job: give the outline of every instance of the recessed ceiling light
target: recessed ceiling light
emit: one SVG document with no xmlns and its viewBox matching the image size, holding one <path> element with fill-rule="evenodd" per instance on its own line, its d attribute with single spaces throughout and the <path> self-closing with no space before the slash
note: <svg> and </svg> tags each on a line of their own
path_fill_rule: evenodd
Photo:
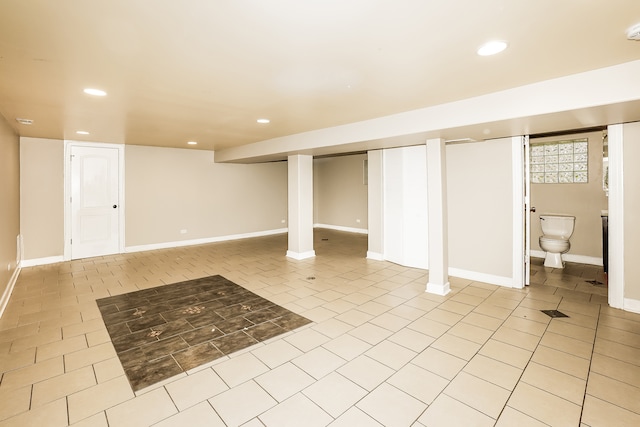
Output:
<svg viewBox="0 0 640 427">
<path fill-rule="evenodd" d="M 257 123 L 263 124 L 267 124 L 270 123 L 270 120 L 265 118 L 259 118 L 261 119 L 257 119 Z"/>
<path fill-rule="evenodd" d="M 16 118 L 16 121 L 21 124 L 26 125 L 31 125 L 33 124 L 33 120 L 32 119 L 20 118 Z"/>
<path fill-rule="evenodd" d="M 196 145 L 199 144 L 195 141 L 188 141 L 187 144 L 190 145 Z"/>
<path fill-rule="evenodd" d="M 89 135 L 89 132 L 80 130 L 75 132 L 77 133 L 75 134 L 84 135 Z"/>
<path fill-rule="evenodd" d="M 104 91 L 99 89 L 91 88 L 85 88 L 84 91 L 84 93 L 95 96 L 105 96 L 108 94 Z"/>
<path fill-rule="evenodd" d="M 477 54 L 481 56 L 488 56 L 496 54 L 505 50 L 508 44 L 504 41 L 491 41 L 484 44 L 477 50 Z"/>
</svg>

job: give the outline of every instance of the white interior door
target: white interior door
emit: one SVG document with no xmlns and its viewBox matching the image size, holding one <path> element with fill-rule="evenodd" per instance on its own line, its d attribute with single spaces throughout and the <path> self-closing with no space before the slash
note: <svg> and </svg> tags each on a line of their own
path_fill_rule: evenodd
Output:
<svg viewBox="0 0 640 427">
<path fill-rule="evenodd" d="M 71 176 L 70 201 L 71 223 L 71 258 L 75 259 L 114 254 L 119 252 L 120 244 L 120 237 L 119 211 L 120 207 L 119 182 L 120 171 L 119 158 L 119 148 L 76 146 L 72 145 L 70 150 Z"/>
</svg>

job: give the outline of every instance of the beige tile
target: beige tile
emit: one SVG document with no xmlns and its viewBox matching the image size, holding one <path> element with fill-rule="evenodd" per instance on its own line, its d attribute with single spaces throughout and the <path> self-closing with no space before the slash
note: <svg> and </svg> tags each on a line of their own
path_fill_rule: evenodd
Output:
<svg viewBox="0 0 640 427">
<path fill-rule="evenodd" d="M 376 421 L 368 415 L 356 407 L 352 407 L 330 424 L 328 426 L 333 427 L 385 427 Z"/>
<path fill-rule="evenodd" d="M 34 347 L 18 352 L 0 355 L 0 372 L 8 372 L 17 369 L 21 368 L 26 367 L 35 363 L 36 355 L 36 349 L 37 348 Z"/>
<path fill-rule="evenodd" d="M 590 372 L 587 388 L 587 394 L 597 398 L 634 412 L 640 413 L 640 388 L 616 380 L 593 372 Z"/>
<path fill-rule="evenodd" d="M 430 311 L 422 317 L 423 318 L 441 323 L 450 326 L 454 325 L 461 320 L 464 316 L 460 314 L 436 308 Z"/>
<path fill-rule="evenodd" d="M 610 426 L 633 427 L 640 425 L 640 414 L 630 411 L 610 403 L 586 394 L 585 399 L 582 420 L 588 427 L 606 427 Z"/>
<path fill-rule="evenodd" d="M 600 324 L 597 330 L 597 338 L 600 338 L 626 345 L 631 347 L 640 348 L 640 330 L 638 331 L 639 333 L 635 333 L 623 330 L 604 326 Z"/>
<path fill-rule="evenodd" d="M 110 425 L 138 427 L 138 426 L 151 425 L 172 415 L 177 413 L 178 411 L 167 392 L 164 388 L 159 388 L 122 403 L 112 408 L 106 409 L 107 418 Z"/>
<path fill-rule="evenodd" d="M 87 341 L 85 336 L 77 336 L 72 338 L 64 339 L 49 344 L 45 344 L 37 347 L 37 361 L 39 362 L 54 357 L 77 351 L 82 349 L 87 348 Z"/>
<path fill-rule="evenodd" d="M 420 352 L 427 348 L 436 339 L 429 336 L 407 328 L 403 328 L 388 338 L 388 341 L 396 343 L 415 352 Z"/>
<path fill-rule="evenodd" d="M 387 312 L 370 320 L 369 324 L 370 323 L 394 332 L 400 331 L 404 329 L 412 321 L 401 317 Z"/>
<path fill-rule="evenodd" d="M 333 318 L 322 322 L 314 326 L 313 325 L 313 329 L 331 338 L 335 338 L 355 328 L 349 324 Z"/>
<path fill-rule="evenodd" d="M 571 354 L 589 360 L 593 351 L 593 345 L 584 341 L 575 339 L 567 336 L 558 334 L 551 332 L 547 332 L 540 341 L 540 345 L 541 345 Z"/>
<path fill-rule="evenodd" d="M 503 388 L 474 376 L 468 374 L 463 371 L 445 388 L 444 393 L 449 396 L 495 419 L 496 420 L 510 395 L 509 390 Z"/>
<path fill-rule="evenodd" d="M 268 371 L 270 369 L 251 353 L 245 353 L 219 363 L 213 366 L 214 370 L 229 387 L 234 387 Z"/>
<path fill-rule="evenodd" d="M 77 370 L 54 377 L 37 383 L 33 385 L 32 398 L 32 407 L 40 406 L 63 397 L 88 388 L 96 384 L 95 376 L 92 367 L 88 366 Z"/>
<path fill-rule="evenodd" d="M 442 393 L 427 409 L 417 420 L 425 426 L 434 427 L 466 426 L 483 427 L 489 427 L 495 425 L 495 419 L 488 416 Z"/>
<path fill-rule="evenodd" d="M 103 411 L 90 417 L 89 417 L 82 420 L 77 423 L 71 424 L 74 427 L 109 427 L 108 422 L 106 418 L 106 414 Z"/>
<path fill-rule="evenodd" d="M 30 385 L 21 388 L 5 390 L 0 390 L 0 421 L 14 416 L 27 411 L 30 409 L 30 405 L 32 388 Z"/>
<path fill-rule="evenodd" d="M 590 360 L 573 355 L 541 345 L 540 344 L 535 351 L 531 360 L 537 363 L 554 369 L 584 380 L 586 380 L 589 372 Z"/>
<path fill-rule="evenodd" d="M 504 322 L 503 326 L 521 332 L 540 337 L 543 335 L 547 328 L 548 324 L 535 321 L 516 316 L 511 316 Z"/>
<path fill-rule="evenodd" d="M 280 403 L 315 382 L 315 379 L 293 364 L 288 362 L 255 378 L 255 381 L 266 391 Z"/>
<path fill-rule="evenodd" d="M 491 331 L 495 331 L 500 327 L 504 320 L 493 317 L 473 312 L 465 316 L 460 322 L 463 323 L 474 325 Z"/>
<path fill-rule="evenodd" d="M 225 424 L 208 402 L 202 402 L 166 419 L 154 425 L 154 427 L 173 427 L 194 426 L 225 427 Z"/>
<path fill-rule="evenodd" d="M 619 343 L 601 339 L 597 339 L 594 346 L 594 353 L 597 353 L 626 362 L 631 364 L 640 365 L 640 349 Z"/>
<path fill-rule="evenodd" d="M 517 386 L 508 402 L 508 406 L 551 426 L 575 426 L 579 423 L 581 411 L 581 407 L 557 396 L 527 384 L 520 382 Z"/>
<path fill-rule="evenodd" d="M 112 357 L 112 358 L 93 364 L 95 375 L 98 383 L 102 383 L 125 374 L 124 370 L 120 361 L 117 357 Z"/>
<path fill-rule="evenodd" d="M 431 344 L 432 348 L 445 352 L 468 361 L 476 354 L 481 347 L 481 345 L 471 341 L 447 333 L 443 335 Z"/>
<path fill-rule="evenodd" d="M 62 340 L 62 333 L 60 328 L 54 328 L 52 329 L 47 329 L 36 334 L 20 338 L 14 340 L 11 347 L 11 352 L 20 352 L 27 349 Z"/>
<path fill-rule="evenodd" d="M 328 425 L 333 419 L 323 410 L 302 394 L 297 394 L 290 398 L 261 414 L 259 418 L 266 427 L 295 427 L 299 426 L 314 427 L 319 427 Z"/>
<path fill-rule="evenodd" d="M 540 340 L 540 336 L 530 334 L 503 326 L 496 331 L 492 337 L 492 339 L 513 345 L 529 351 L 535 350 Z"/>
<path fill-rule="evenodd" d="M 486 301 L 474 308 L 474 312 L 499 319 L 504 320 L 510 316 L 512 312 L 512 309 L 505 308 L 494 305 L 487 301 Z"/>
<path fill-rule="evenodd" d="M 463 316 L 469 314 L 475 307 L 475 305 L 471 305 L 463 302 L 452 300 L 454 299 L 450 299 L 442 304 L 437 309 L 449 311 Z"/>
<path fill-rule="evenodd" d="M 417 366 L 413 364 L 408 364 L 396 372 L 387 382 L 406 393 L 420 400 L 426 404 L 431 404 L 436 397 L 440 394 L 449 383 L 449 381 L 442 377 Z"/>
<path fill-rule="evenodd" d="M 417 355 L 417 353 L 404 347 L 389 341 L 383 341 L 366 352 L 365 354 L 375 360 L 395 370 L 399 369 L 406 364 Z"/>
<path fill-rule="evenodd" d="M 523 372 L 523 370 L 480 354 L 478 354 L 471 359 L 462 371 L 499 386 L 508 390 L 513 390 Z"/>
<path fill-rule="evenodd" d="M 578 405 L 582 405 L 587 381 L 531 361 L 525 370 L 520 381 L 551 393 Z"/>
<path fill-rule="evenodd" d="M 591 364 L 591 372 L 597 373 L 602 375 L 631 385 L 638 386 L 640 383 L 640 366 L 632 364 L 597 353 L 594 353 Z"/>
<path fill-rule="evenodd" d="M 527 415 L 512 408 L 507 406 L 505 407 L 498 420 L 495 427 L 544 427 L 548 425 L 541 422 Z"/>
<path fill-rule="evenodd" d="M 64 372 L 62 357 L 56 357 L 29 366 L 5 373 L 2 378 L 2 382 L 0 385 L 0 391 L 5 391 L 19 388 L 60 375 Z"/>
<path fill-rule="evenodd" d="M 346 363 L 346 361 L 323 347 L 318 347 L 300 356 L 292 361 L 297 366 L 316 379 L 319 379 L 327 375 Z"/>
<path fill-rule="evenodd" d="M 452 327 L 447 333 L 479 344 L 483 344 L 492 336 L 493 332 L 490 330 L 473 325 L 468 323 L 460 322 Z"/>
<path fill-rule="evenodd" d="M 353 336 L 347 334 L 332 340 L 322 346 L 345 360 L 351 360 L 367 351 L 367 350 L 373 346 Z"/>
<path fill-rule="evenodd" d="M 165 385 L 166 389 L 179 411 L 182 411 L 218 394 L 230 389 L 212 369 L 204 369 Z"/>
<path fill-rule="evenodd" d="M 437 338 L 441 336 L 449 330 L 450 326 L 446 324 L 438 322 L 423 316 L 413 322 L 407 326 L 410 329 L 414 330 L 432 337 Z"/>
<path fill-rule="evenodd" d="M 0 421 L 0 427 L 40 427 L 44 426 L 51 427 L 68 426 L 67 409 L 67 405 L 65 399 L 59 399 L 57 400 L 10 418 Z"/>
<path fill-rule="evenodd" d="M 69 422 L 74 423 L 105 410 L 125 401 L 132 399 L 134 395 L 128 382 L 126 377 L 122 376 L 73 394 L 67 397 L 69 416 Z"/>
<path fill-rule="evenodd" d="M 364 412 L 385 426 L 393 427 L 408 426 L 412 424 L 427 407 L 425 403 L 418 400 L 406 393 L 384 382 L 372 392 L 355 405 Z"/>
<path fill-rule="evenodd" d="M 557 319 L 553 319 L 549 325 L 547 330 L 551 332 L 569 337 L 583 341 L 589 343 L 593 343 L 595 339 L 595 329 L 587 328 L 559 321 Z"/>
<path fill-rule="evenodd" d="M 333 417 L 337 418 L 367 394 L 367 391 L 338 373 L 331 373 L 305 389 L 303 393 L 312 401 Z"/>
<path fill-rule="evenodd" d="M 277 339 L 261 347 L 255 349 L 251 352 L 255 356 L 270 368 L 272 369 L 299 356 L 304 353 L 286 341 L 281 339 Z"/>
<path fill-rule="evenodd" d="M 429 347 L 415 358 L 412 363 L 422 368 L 441 376 L 446 379 L 451 380 L 458 374 L 467 363 L 465 360 L 444 352 L 438 350 L 434 348 Z"/>
<path fill-rule="evenodd" d="M 511 317 L 517 317 L 536 322 L 548 325 L 551 320 L 551 318 L 545 314 L 538 310 L 533 309 L 521 306 L 520 304 L 513 312 Z"/>
<path fill-rule="evenodd" d="M 97 363 L 117 356 L 117 355 L 113 346 L 110 342 L 108 343 L 102 344 L 84 349 L 72 353 L 64 354 L 65 369 L 67 372 Z"/>
<path fill-rule="evenodd" d="M 307 328 L 286 337 L 285 340 L 300 350 L 306 352 L 327 342 L 330 338 L 310 328 Z"/>
<path fill-rule="evenodd" d="M 486 356 L 513 366 L 520 369 L 524 369 L 532 356 L 532 352 L 497 340 L 490 339 L 480 350 L 479 354 Z"/>
<path fill-rule="evenodd" d="M 370 323 L 366 323 L 362 325 L 355 328 L 348 333 L 372 345 L 377 344 L 392 334 L 392 332 L 386 329 L 379 326 L 374 325 Z"/>
<path fill-rule="evenodd" d="M 337 372 L 359 385 L 361 387 L 369 391 L 374 389 L 393 374 L 394 370 L 366 356 L 360 356 L 339 368 Z"/>
</svg>

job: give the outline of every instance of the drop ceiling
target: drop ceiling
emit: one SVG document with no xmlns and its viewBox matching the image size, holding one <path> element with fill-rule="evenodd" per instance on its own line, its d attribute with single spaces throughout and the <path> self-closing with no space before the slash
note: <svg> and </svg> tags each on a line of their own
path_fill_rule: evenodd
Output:
<svg viewBox="0 0 640 427">
<path fill-rule="evenodd" d="M 20 136 L 80 140 L 223 151 L 294 135 L 446 104 L 557 78 L 640 60 L 640 42 L 626 40 L 625 30 L 640 22 L 639 0 L 547 0 L 525 1 L 503 0 L 384 0 L 186 0 L 1 0 L 0 5 L 0 112 Z M 495 56 L 483 57 L 475 52 L 486 40 L 507 40 L 509 48 Z M 453 138 L 475 137 L 472 127 L 440 131 L 442 137 Z M 619 105 L 625 119 L 640 120 L 637 101 Z M 537 131 L 556 131 L 552 116 L 543 120 Z M 106 97 L 93 97 L 82 92 L 89 87 L 107 91 Z M 514 124 L 504 122 L 499 134 L 510 134 Z M 34 120 L 32 125 L 19 124 L 18 118 Z M 256 123 L 259 118 L 269 118 L 269 124 Z M 333 150 L 326 148 L 317 152 L 326 155 Z M 400 138 L 390 145 L 406 143 Z"/>
</svg>

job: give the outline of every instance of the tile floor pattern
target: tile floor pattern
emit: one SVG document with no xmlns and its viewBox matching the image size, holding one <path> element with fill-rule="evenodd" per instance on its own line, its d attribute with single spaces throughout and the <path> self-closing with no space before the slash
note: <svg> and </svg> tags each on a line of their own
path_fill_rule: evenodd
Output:
<svg viewBox="0 0 640 427">
<path fill-rule="evenodd" d="M 299 262 L 285 258 L 287 235 L 97 258 L 24 269 L 0 324 L 0 426 L 250 426 L 540 426 L 640 426 L 640 315 L 608 308 L 604 286 L 585 283 L 603 274 L 596 267 L 571 265 L 559 272 L 532 265 L 532 285 L 522 291 L 451 277 L 452 292 L 444 298 L 425 293 L 426 271 L 365 259 L 367 237 L 318 229 L 315 240 L 316 258 Z M 218 273 L 269 300 L 312 320 L 311 324 L 253 346 L 134 393 L 127 380 L 94 300 Z M 552 319 L 539 310 L 557 309 L 571 317 Z"/>
<path fill-rule="evenodd" d="M 219 275 L 201 278 L 127 293 L 100 299 L 96 301 L 109 335 L 134 392 L 255 344 L 305 325 L 311 321 L 247 290 Z"/>
</svg>

